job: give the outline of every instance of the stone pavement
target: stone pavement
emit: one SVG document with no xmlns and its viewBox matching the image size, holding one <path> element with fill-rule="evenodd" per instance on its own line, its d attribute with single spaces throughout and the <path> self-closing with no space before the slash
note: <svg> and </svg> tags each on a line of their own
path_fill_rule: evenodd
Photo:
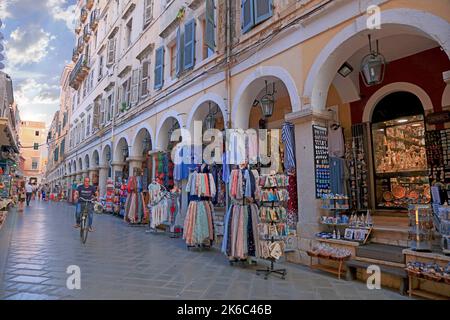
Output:
<svg viewBox="0 0 450 320">
<path fill-rule="evenodd" d="M 187 250 L 181 239 L 173 239 L 163 234 L 147 234 L 144 227 L 130 227 L 122 220 L 109 215 L 94 215 L 95 232 L 90 233 L 85 245 L 81 244 L 78 230 L 74 230 L 74 207 L 64 203 L 52 203 L 32 201 L 31 206 L 22 213 L 11 211 L 0 233 L 0 299 L 407 299 L 394 291 L 386 290 L 368 290 L 364 283 L 339 280 L 330 275 L 292 264 L 287 264 L 288 274 L 285 281 L 272 276 L 267 280 L 255 274 L 254 267 L 232 267 L 221 253 L 215 250 Z M 70 290 L 65 286 L 68 275 L 65 271 L 69 265 L 78 265 L 81 270 L 81 290 Z"/>
</svg>

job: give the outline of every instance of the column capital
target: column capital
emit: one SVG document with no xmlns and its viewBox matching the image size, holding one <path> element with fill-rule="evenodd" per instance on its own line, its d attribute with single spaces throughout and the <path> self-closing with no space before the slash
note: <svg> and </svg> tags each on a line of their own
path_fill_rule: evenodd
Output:
<svg viewBox="0 0 450 320">
<path fill-rule="evenodd" d="M 332 113 L 325 110 L 317 110 L 311 107 L 309 108 L 298 111 L 289 113 L 285 115 L 285 120 L 295 124 L 307 122 L 320 121 L 327 121 L 332 120 Z"/>
<path fill-rule="evenodd" d="M 118 161 L 114 161 L 110 164 L 113 166 L 122 166 L 126 165 L 126 162 Z"/>
<path fill-rule="evenodd" d="M 131 162 L 142 162 L 146 159 L 144 157 L 134 156 L 130 156 L 132 157 L 128 157 L 126 160 L 126 161 Z"/>
</svg>

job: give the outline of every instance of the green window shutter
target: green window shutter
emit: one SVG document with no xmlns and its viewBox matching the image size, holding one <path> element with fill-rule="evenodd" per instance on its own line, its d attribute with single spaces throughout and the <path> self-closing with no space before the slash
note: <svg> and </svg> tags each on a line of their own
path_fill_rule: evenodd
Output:
<svg viewBox="0 0 450 320">
<path fill-rule="evenodd" d="M 253 5 L 253 0 L 241 0 L 241 15 L 242 31 L 245 33 L 252 28 L 255 23 L 254 24 Z"/>
<path fill-rule="evenodd" d="M 185 24 L 184 43 L 184 62 L 183 67 L 185 70 L 189 69 L 193 67 L 195 63 L 195 21 L 196 20 L 192 19 Z"/>
<path fill-rule="evenodd" d="M 155 60 L 155 74 L 154 89 L 158 89 L 162 88 L 164 79 L 163 80 L 164 76 L 163 74 L 164 70 L 164 47 L 162 46 L 156 50 L 155 55 L 156 55 Z"/>
<path fill-rule="evenodd" d="M 205 22 L 206 24 L 205 29 L 206 27 L 205 42 L 206 46 L 213 50 L 215 49 L 215 21 L 214 16 L 215 18 L 215 7 L 214 0 L 206 0 L 206 11 Z"/>
<path fill-rule="evenodd" d="M 254 6 L 255 24 L 257 24 L 267 19 L 272 16 L 272 0 L 254 0 Z"/>
</svg>

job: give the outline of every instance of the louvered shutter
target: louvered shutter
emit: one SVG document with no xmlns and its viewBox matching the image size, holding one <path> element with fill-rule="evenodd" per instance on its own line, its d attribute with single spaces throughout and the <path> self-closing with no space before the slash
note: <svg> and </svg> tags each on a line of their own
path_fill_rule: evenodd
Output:
<svg viewBox="0 0 450 320">
<path fill-rule="evenodd" d="M 214 16 L 215 9 L 214 0 L 206 0 L 206 15 L 205 19 L 206 27 L 205 25 L 206 30 L 205 41 L 206 46 L 213 50 L 215 49 L 215 21 Z"/>
<path fill-rule="evenodd" d="M 160 89 L 163 85 L 163 81 L 164 81 L 163 77 L 164 67 L 164 47 L 160 47 L 156 50 L 155 55 L 155 75 L 154 88 L 156 89 Z"/>
<path fill-rule="evenodd" d="M 241 16 L 242 30 L 244 33 L 251 29 L 252 28 L 254 24 L 253 9 L 253 0 L 241 0 Z"/>
<path fill-rule="evenodd" d="M 176 74 L 177 76 L 182 72 L 183 68 L 183 54 L 184 48 L 182 40 L 181 29 L 180 25 L 177 30 L 176 41 L 176 51 L 177 49 L 176 56 Z"/>
<path fill-rule="evenodd" d="M 267 19 L 272 16 L 272 0 L 253 0 L 254 2 L 254 6 L 255 24 L 257 24 Z"/>
<path fill-rule="evenodd" d="M 112 38 L 114 39 L 110 39 L 108 43 L 108 58 L 107 60 L 109 65 L 114 63 L 115 61 L 116 42 L 116 38 Z"/>
<path fill-rule="evenodd" d="M 147 95 L 149 92 L 149 84 L 148 86 L 149 81 L 150 69 L 150 65 L 149 61 L 144 61 L 142 65 L 141 76 L 141 86 L 140 90 L 141 94 L 142 97 L 147 96 Z"/>
<path fill-rule="evenodd" d="M 112 120 L 113 116 L 114 118 L 115 104 L 115 88 L 112 89 L 111 98 L 111 103 L 109 107 L 110 107 L 110 115 L 109 120 Z"/>
<path fill-rule="evenodd" d="M 153 14 L 153 0 L 145 0 L 144 3 L 144 28 L 151 22 Z"/>
<path fill-rule="evenodd" d="M 105 122 L 105 99 L 103 99 L 101 100 L 100 111 L 100 123 L 102 126 Z"/>
<path fill-rule="evenodd" d="M 132 105 L 137 104 L 138 100 L 139 86 L 139 69 L 136 69 L 132 71 L 132 75 L 131 94 L 131 103 Z"/>
<path fill-rule="evenodd" d="M 183 66 L 184 70 L 188 69 L 193 67 L 195 63 L 195 22 L 193 18 L 192 20 L 191 20 L 185 24 L 184 43 L 184 62 Z"/>
</svg>

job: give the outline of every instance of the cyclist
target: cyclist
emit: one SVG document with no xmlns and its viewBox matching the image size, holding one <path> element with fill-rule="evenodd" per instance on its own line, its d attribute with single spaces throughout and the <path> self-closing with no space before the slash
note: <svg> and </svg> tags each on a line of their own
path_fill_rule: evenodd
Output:
<svg viewBox="0 0 450 320">
<path fill-rule="evenodd" d="M 76 223 L 75 228 L 79 228 L 81 221 L 81 213 L 86 205 L 88 206 L 89 219 L 88 220 L 89 231 L 92 232 L 94 231 L 92 227 L 93 217 L 93 204 L 87 201 L 94 201 L 97 196 L 96 186 L 90 185 L 90 178 L 86 177 L 83 184 L 79 186 L 75 192 L 75 200 L 79 199 L 76 212 Z"/>
</svg>

